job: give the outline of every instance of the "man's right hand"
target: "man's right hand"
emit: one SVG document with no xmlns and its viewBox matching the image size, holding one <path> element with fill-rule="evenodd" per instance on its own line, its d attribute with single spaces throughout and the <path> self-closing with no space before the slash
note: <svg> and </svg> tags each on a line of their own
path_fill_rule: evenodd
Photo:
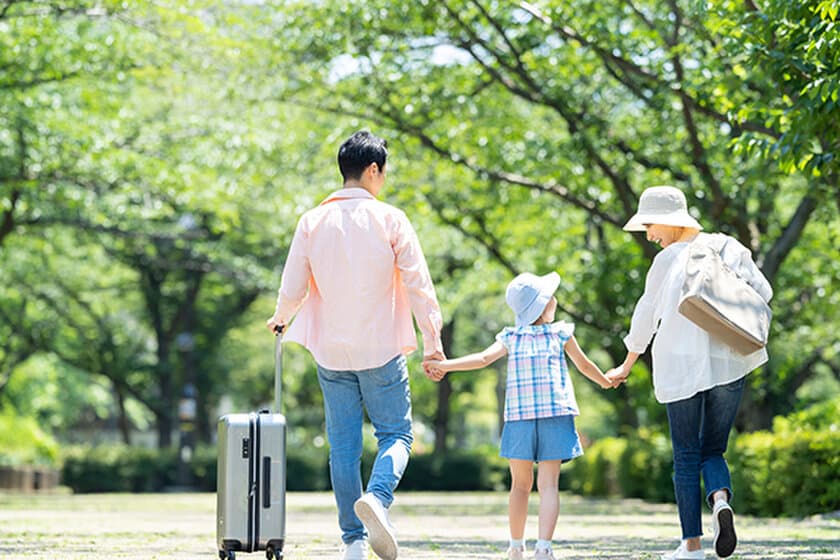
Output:
<svg viewBox="0 0 840 560">
<path fill-rule="evenodd" d="M 280 321 L 273 316 L 268 320 L 267 319 L 266 325 L 269 330 L 273 334 L 277 334 L 276 331 L 277 327 L 283 327 L 284 323 Z"/>
</svg>

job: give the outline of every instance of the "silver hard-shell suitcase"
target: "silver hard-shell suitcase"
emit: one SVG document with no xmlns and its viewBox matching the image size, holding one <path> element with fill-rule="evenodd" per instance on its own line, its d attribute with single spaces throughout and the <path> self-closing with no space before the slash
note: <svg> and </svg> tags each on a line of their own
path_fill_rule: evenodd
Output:
<svg viewBox="0 0 840 560">
<path fill-rule="evenodd" d="M 281 410 L 282 342 L 279 332 L 275 342 L 275 396 L 273 409 L 243 414 L 227 414 L 218 420 L 217 525 L 217 542 L 221 560 L 234 560 L 236 551 L 248 552 L 265 551 L 269 560 L 282 560 L 285 535 L 286 430 L 286 421 Z"/>
</svg>

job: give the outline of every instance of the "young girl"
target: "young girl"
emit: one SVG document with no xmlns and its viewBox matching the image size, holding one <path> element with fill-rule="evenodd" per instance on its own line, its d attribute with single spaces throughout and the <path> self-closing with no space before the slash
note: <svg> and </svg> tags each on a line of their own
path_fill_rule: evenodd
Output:
<svg viewBox="0 0 840 560">
<path fill-rule="evenodd" d="M 535 560 L 554 560 L 551 543 L 559 511 L 558 483 L 561 463 L 582 455 L 582 450 L 573 419 L 579 412 L 564 356 L 564 349 L 580 372 L 604 388 L 614 387 L 611 380 L 584 354 L 573 336 L 574 324 L 554 321 L 557 301 L 553 295 L 559 284 L 559 276 L 553 272 L 541 277 L 528 273 L 519 274 L 507 287 L 506 300 L 516 316 L 515 327 L 507 327 L 496 335 L 496 341 L 484 351 L 459 358 L 426 362 L 428 376 L 438 381 L 449 372 L 482 369 L 508 353 L 506 394 L 500 455 L 509 459 L 512 479 L 509 500 L 510 545 L 507 558 L 517 560 L 524 558 L 524 535 L 529 497 L 533 484 L 533 463 L 538 462 L 537 486 L 539 494 L 539 537 L 535 549 Z"/>
</svg>

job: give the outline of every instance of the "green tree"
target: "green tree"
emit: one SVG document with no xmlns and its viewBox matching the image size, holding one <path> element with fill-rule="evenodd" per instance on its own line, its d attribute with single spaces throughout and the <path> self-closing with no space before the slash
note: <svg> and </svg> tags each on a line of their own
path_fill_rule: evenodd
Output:
<svg viewBox="0 0 840 560">
<path fill-rule="evenodd" d="M 357 128 L 371 128 L 389 138 L 393 167 L 384 197 L 407 211 L 421 236 L 447 320 L 448 353 L 468 353 L 487 346 L 509 318 L 503 297 L 505 283 L 520 270 L 561 272 L 560 317 L 575 321 L 580 342 L 605 368 L 624 354 L 621 340 L 655 248 L 619 230 L 645 187 L 666 182 L 682 187 L 707 228 L 731 233 L 753 250 L 776 291 L 771 361 L 752 381 L 740 427 L 767 427 L 773 416 L 795 407 L 797 391 L 817 375 L 837 378 L 840 347 L 833 343 L 840 297 L 840 198 L 837 186 L 837 14 L 832 2 L 671 2 L 586 0 L 572 5 L 558 0 L 500 3 L 471 0 L 271 2 L 0 1 L 0 361 L 0 389 L 22 386 L 16 375 L 34 355 L 110 388 L 126 436 L 130 408 L 140 403 L 154 418 L 161 444 L 170 442 L 177 400 L 187 382 L 198 386 L 201 437 L 210 438 L 209 416 L 221 397 L 233 390 L 235 406 L 265 405 L 272 388 L 268 334 L 261 324 L 270 313 L 288 243 L 299 215 L 340 185 L 333 158 L 339 142 Z M 434 429 L 439 451 L 470 441 L 464 425 L 499 414 L 502 368 L 432 384 L 422 377 L 412 386 L 418 418 Z M 289 418 L 304 426 L 294 441 L 316 441 L 321 430 L 320 398 L 311 362 L 300 349 L 288 351 Z M 661 407 L 653 406 L 645 363 L 629 384 L 606 396 L 623 426 L 662 422 Z M 23 390 L 8 393 L 19 404 Z"/>
<path fill-rule="evenodd" d="M 624 331 L 654 248 L 640 237 L 630 239 L 618 229 L 635 209 L 639 191 L 652 184 L 671 183 L 681 186 L 709 229 L 731 233 L 752 250 L 778 292 L 770 364 L 754 380 L 742 427 L 764 427 L 772 416 L 790 409 L 789 396 L 809 378 L 808 361 L 788 360 L 788 339 L 807 320 L 812 325 L 831 324 L 838 301 L 827 293 L 805 305 L 805 314 L 791 312 L 796 296 L 785 288 L 803 283 L 796 264 L 806 259 L 818 280 L 834 285 L 835 264 L 820 249 L 835 234 L 837 181 L 832 154 L 837 110 L 830 85 L 836 79 L 834 14 L 824 2 L 800 3 L 795 10 L 778 1 L 763 12 L 750 3 L 723 3 L 707 10 L 697 2 L 580 2 L 497 3 L 447 0 L 401 3 L 382 0 L 370 2 L 283 3 L 277 22 L 290 32 L 273 41 L 274 63 L 291 68 L 281 99 L 331 114 L 348 115 L 399 135 L 402 147 L 431 172 L 415 171 L 406 181 L 457 176 L 458 180 L 435 188 L 441 220 L 477 243 L 488 259 L 505 270 L 560 268 L 569 281 L 563 311 L 578 322 L 583 340 L 603 346 L 615 361 L 624 352 L 618 335 Z M 811 358 L 822 364 L 836 352 L 821 346 L 817 326 L 802 343 L 817 350 Z M 634 424 L 636 411 L 621 394 L 614 401 L 624 422 Z M 796 68 L 800 58 L 809 60 L 808 74 L 792 78 L 779 67 Z M 777 50 L 757 49 L 758 39 L 773 42 L 761 26 L 775 28 Z M 769 157 L 752 157 L 751 148 L 762 148 Z M 806 87 L 809 95 L 779 96 Z M 807 116 L 804 122 L 788 118 L 792 111 Z"/>
<path fill-rule="evenodd" d="M 263 242 L 275 229 L 259 197 L 272 187 L 275 170 L 267 170 L 274 151 L 272 131 L 255 135 L 242 105 L 228 106 L 228 90 L 207 87 L 235 77 L 235 65 L 226 56 L 236 51 L 236 42 L 219 33 L 208 32 L 216 21 L 210 5 L 197 18 L 183 9 L 188 3 L 67 3 L 9 2 L 2 11 L 4 71 L 0 93 L 8 102 L 0 113 L 0 169 L 4 195 L 2 241 L 6 241 L 0 260 L 20 259 L 32 247 L 22 239 L 36 237 L 36 252 L 44 262 L 30 262 L 5 286 L 2 300 L 8 333 L 0 361 L 4 384 L 15 367 L 35 352 L 51 352 L 81 370 L 108 378 L 114 385 L 120 410 L 126 397 L 137 399 L 155 414 L 161 445 L 169 444 L 175 405 L 185 382 L 194 382 L 209 396 L 217 394 L 212 367 L 200 377 L 197 369 L 213 362 L 213 349 L 265 284 L 265 269 L 253 264 L 257 258 L 277 259 L 281 248 Z M 67 236 L 82 246 L 78 249 L 62 241 Z M 204 420 L 202 435 L 209 438 L 209 428 Z M 67 267 L 67 258 L 84 264 Z"/>
</svg>

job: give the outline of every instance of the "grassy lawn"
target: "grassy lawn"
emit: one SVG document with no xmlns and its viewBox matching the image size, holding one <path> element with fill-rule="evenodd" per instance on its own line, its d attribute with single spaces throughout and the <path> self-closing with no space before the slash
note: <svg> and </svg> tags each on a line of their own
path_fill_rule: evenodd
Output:
<svg viewBox="0 0 840 560">
<path fill-rule="evenodd" d="M 217 559 L 215 540 L 215 496 L 211 494 L 101 495 L 45 495 L 29 496 L 0 494 L 0 555 L 14 560 L 31 558 L 92 559 Z M 400 559 L 503 559 L 507 536 L 506 497 L 505 493 L 417 493 L 399 492 L 391 515 L 400 539 Z M 608 559 L 657 559 L 661 552 L 676 546 L 679 528 L 674 506 L 627 500 L 591 500 L 563 494 L 555 541 L 557 558 Z M 840 519 L 821 517 L 806 519 L 763 519 L 738 516 L 736 521 L 742 543 L 732 559 L 840 559 Z M 338 531 L 332 495 L 327 493 L 291 493 L 288 498 L 286 559 L 338 558 Z M 536 536 L 536 519 L 530 516 L 527 534 L 530 543 Z M 264 554 L 242 554 L 236 557 L 262 559 Z M 704 543 L 709 558 L 713 557 L 709 538 Z M 704 516 L 704 525 L 711 526 L 710 517 Z"/>
</svg>

